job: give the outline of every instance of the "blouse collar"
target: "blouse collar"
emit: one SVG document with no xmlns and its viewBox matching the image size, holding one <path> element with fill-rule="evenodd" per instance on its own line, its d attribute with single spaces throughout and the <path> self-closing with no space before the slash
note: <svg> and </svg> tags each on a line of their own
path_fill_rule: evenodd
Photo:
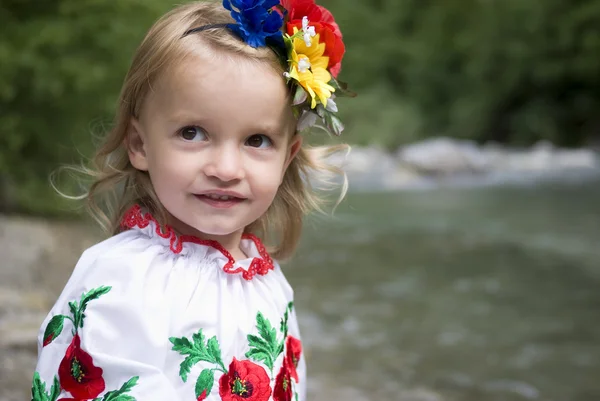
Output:
<svg viewBox="0 0 600 401">
<path fill-rule="evenodd" d="M 256 275 L 265 275 L 274 268 L 273 261 L 260 239 L 254 235 L 249 233 L 243 233 L 242 238 L 241 248 L 252 260 L 248 263 L 237 263 L 232 256 L 218 241 L 201 239 L 195 236 L 187 235 L 179 235 L 167 224 L 163 228 L 149 212 L 143 212 L 141 207 L 136 204 L 131 207 L 124 215 L 121 221 L 121 227 L 123 230 L 134 229 L 143 230 L 146 234 L 159 237 L 167 242 L 171 251 L 175 254 L 181 254 L 185 249 L 185 243 L 208 246 L 219 252 L 226 260 L 223 270 L 227 273 L 232 274 L 241 274 L 243 278 L 249 281 Z M 243 268 L 244 264 L 248 268 Z"/>
</svg>

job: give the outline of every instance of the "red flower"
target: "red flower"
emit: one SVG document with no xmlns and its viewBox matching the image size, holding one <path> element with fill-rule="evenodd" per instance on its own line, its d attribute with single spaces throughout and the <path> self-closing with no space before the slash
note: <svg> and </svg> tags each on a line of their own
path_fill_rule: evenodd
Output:
<svg viewBox="0 0 600 401">
<path fill-rule="evenodd" d="M 202 390 L 204 391 L 198 396 L 197 401 L 202 401 L 206 399 L 207 397 L 206 390 Z"/>
<path fill-rule="evenodd" d="M 59 369 L 59 374 L 60 384 L 62 388 L 70 393 L 76 399 L 81 399 L 86 400 L 96 398 L 105 388 L 105 383 L 102 374 L 103 372 L 101 368 L 94 366 L 93 361 L 91 356 L 80 348 L 80 337 L 76 334 L 68 348 L 65 355 L 60 364 Z"/>
<path fill-rule="evenodd" d="M 287 360 L 287 355 L 284 359 L 283 364 L 279 373 L 276 378 L 273 396 L 274 401 L 291 401 L 293 396 L 290 369 L 289 369 L 291 362 Z"/>
<path fill-rule="evenodd" d="M 50 333 L 44 340 L 43 343 L 43 347 L 44 347 L 51 343 L 53 340 L 55 336 L 54 333 Z"/>
<path fill-rule="evenodd" d="M 320 35 L 320 41 L 326 44 L 324 56 L 329 57 L 328 69 L 335 78 L 341 70 L 341 61 L 345 52 L 345 46 L 342 39 L 342 34 L 332 14 L 325 7 L 317 5 L 314 0 L 281 0 L 281 4 L 288 12 L 287 34 L 292 35 L 294 27 L 301 29 L 302 25 L 302 19 L 305 15 L 309 21 L 309 25 L 315 27 L 315 31 Z"/>
<path fill-rule="evenodd" d="M 301 356 L 302 350 L 302 346 L 301 341 L 289 335 L 286 342 L 286 357 L 284 361 L 288 360 L 290 375 L 296 380 L 294 381 L 299 382 L 297 371 L 298 364 Z"/>
<path fill-rule="evenodd" d="M 229 372 L 221 377 L 219 381 L 219 391 L 222 401 L 268 401 L 272 391 L 270 387 L 270 380 L 264 368 L 252 362 L 245 360 L 239 361 L 234 358 L 229 367 Z"/>
</svg>

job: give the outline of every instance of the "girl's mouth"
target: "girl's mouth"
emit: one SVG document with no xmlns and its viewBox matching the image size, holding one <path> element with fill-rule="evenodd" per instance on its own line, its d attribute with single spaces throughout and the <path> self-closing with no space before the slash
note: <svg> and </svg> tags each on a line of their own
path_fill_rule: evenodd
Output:
<svg viewBox="0 0 600 401">
<path fill-rule="evenodd" d="M 243 202 L 245 198 L 235 196 L 216 193 L 206 193 L 204 194 L 196 194 L 195 197 L 205 203 L 213 207 L 218 208 L 230 208 Z"/>
</svg>

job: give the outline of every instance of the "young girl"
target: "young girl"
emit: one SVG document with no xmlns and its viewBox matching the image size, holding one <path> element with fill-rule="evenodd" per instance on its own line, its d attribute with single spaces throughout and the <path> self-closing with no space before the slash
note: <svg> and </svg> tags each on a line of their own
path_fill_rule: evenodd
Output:
<svg viewBox="0 0 600 401">
<path fill-rule="evenodd" d="M 116 123 L 97 154 L 93 182 L 86 197 L 93 213 L 115 235 L 83 252 L 65 288 L 42 325 L 39 338 L 39 357 L 31 391 L 33 401 L 78 400 L 128 401 L 224 400 L 229 401 L 306 400 L 306 366 L 294 307 L 292 289 L 257 235 L 266 235 L 273 242 L 272 255 L 278 259 L 290 256 L 298 243 L 303 215 L 320 206 L 320 200 L 312 189 L 313 173 L 333 172 L 321 159 L 336 148 L 306 148 L 299 131 L 317 125 L 337 135 L 342 130 L 333 96 L 345 94 L 336 80 L 344 48 L 339 29 L 329 11 L 309 0 L 224 0 L 222 4 L 199 2 L 178 7 L 159 20 L 148 33 L 136 53 L 122 89 Z"/>
</svg>

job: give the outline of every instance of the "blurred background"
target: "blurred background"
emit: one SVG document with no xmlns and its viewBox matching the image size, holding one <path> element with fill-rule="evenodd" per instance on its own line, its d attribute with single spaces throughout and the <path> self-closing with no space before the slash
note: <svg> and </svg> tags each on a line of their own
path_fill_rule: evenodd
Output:
<svg viewBox="0 0 600 401">
<path fill-rule="evenodd" d="M 340 115 L 348 128 L 342 139 L 354 146 L 344 165 L 350 179 L 351 193 L 332 218 L 310 218 L 299 254 L 285 268 L 295 290 L 310 372 L 310 401 L 373 400 L 439 401 L 600 401 L 600 156 L 600 0 L 321 0 L 334 14 L 344 34 L 347 50 L 340 78 L 360 94 L 356 99 L 339 99 Z M 91 155 L 94 142 L 110 125 L 119 89 L 132 53 L 153 21 L 174 4 L 165 0 L 0 0 L 0 173 L 0 401 L 28 400 L 36 355 L 35 339 L 39 325 L 64 285 L 82 250 L 100 240 L 103 235 L 83 217 L 74 203 L 62 200 L 51 191 L 47 176 L 62 163 L 77 163 Z"/>
</svg>

